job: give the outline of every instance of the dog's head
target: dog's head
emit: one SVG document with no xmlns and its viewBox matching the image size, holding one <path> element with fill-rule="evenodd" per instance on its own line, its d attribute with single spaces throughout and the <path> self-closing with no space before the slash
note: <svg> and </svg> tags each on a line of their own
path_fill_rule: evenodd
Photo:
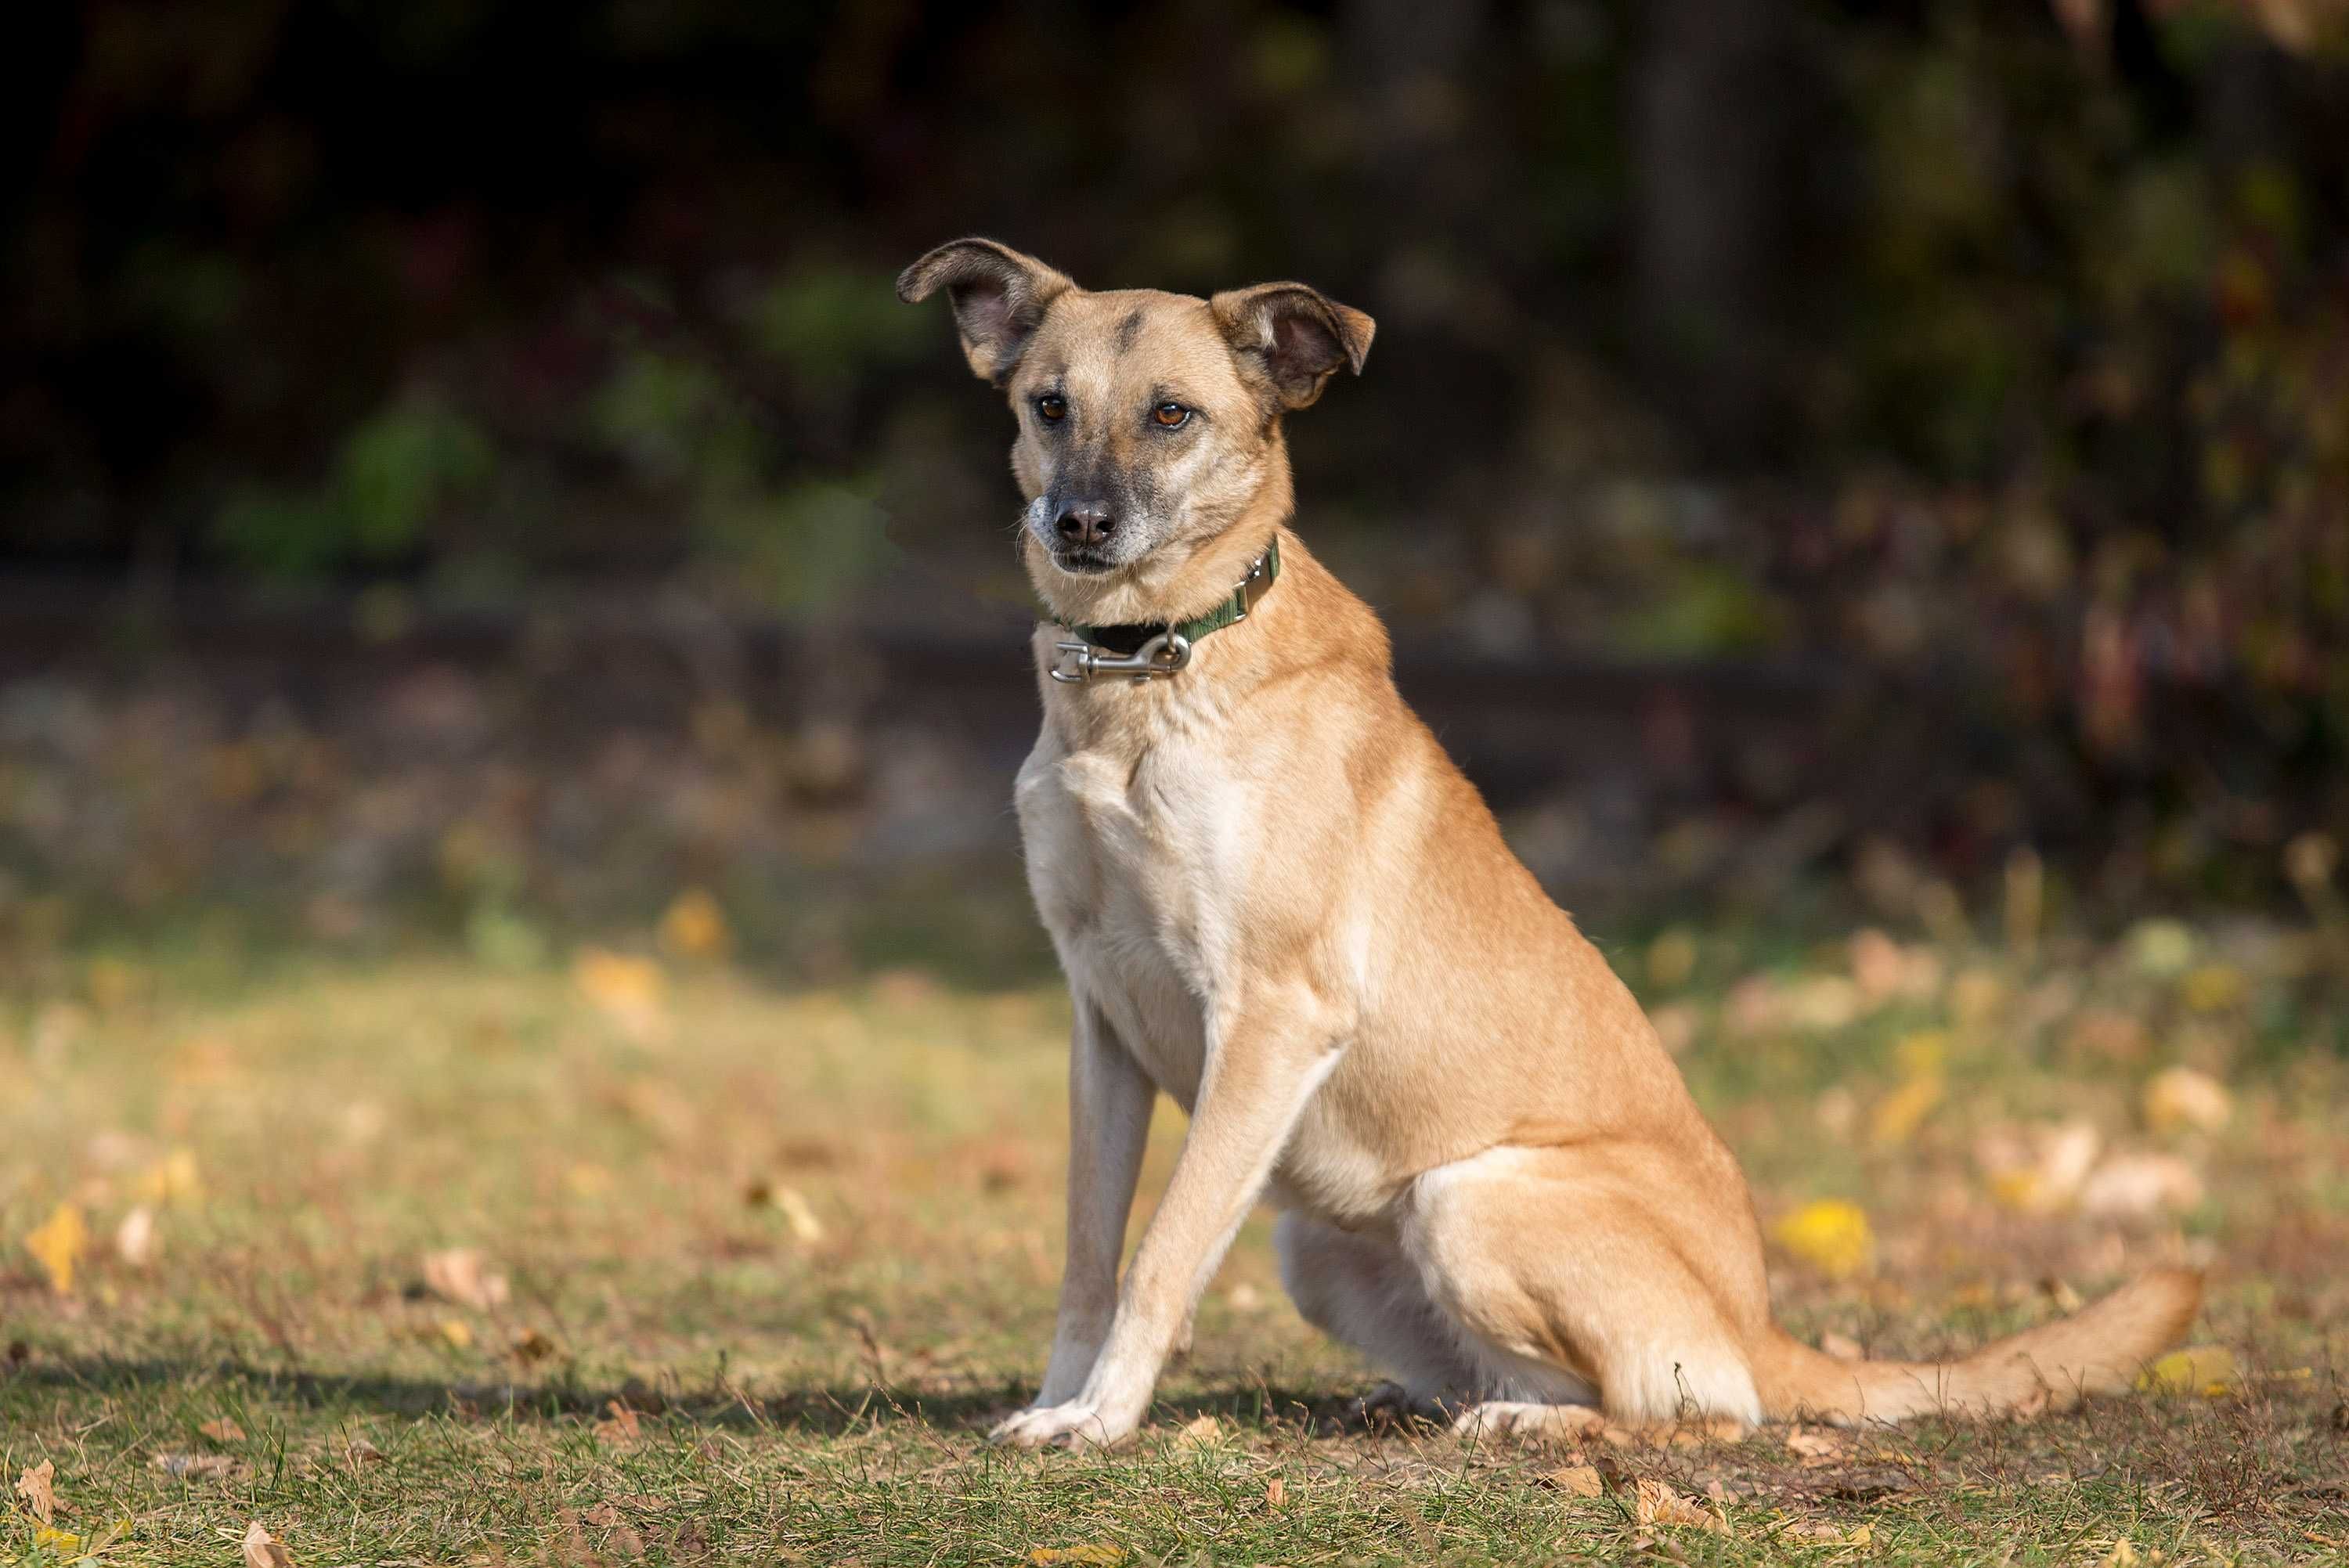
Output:
<svg viewBox="0 0 2349 1568">
<path fill-rule="evenodd" d="M 990 241 L 966 238 L 931 251 L 900 274 L 896 292 L 910 303 L 947 291 L 964 352 L 976 374 L 1005 391 L 1020 428 L 1012 449 L 1012 470 L 1030 500 L 1024 526 L 1054 572 L 1095 577 L 1127 570 L 1174 545 L 1196 544 L 1221 534 L 1247 511 L 1268 479 L 1287 480 L 1278 418 L 1314 401 L 1338 368 L 1360 371 L 1375 330 L 1371 318 L 1298 283 L 1269 284 L 1200 298 L 1152 291 L 1088 292 L 1044 263 Z"/>
</svg>

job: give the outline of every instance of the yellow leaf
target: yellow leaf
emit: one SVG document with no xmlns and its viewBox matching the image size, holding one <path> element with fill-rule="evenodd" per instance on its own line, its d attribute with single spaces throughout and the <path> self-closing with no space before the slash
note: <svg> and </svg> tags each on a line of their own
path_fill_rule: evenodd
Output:
<svg viewBox="0 0 2349 1568">
<path fill-rule="evenodd" d="M 2132 1542 L 2124 1538 L 2116 1540 L 2110 1550 L 2101 1561 L 2100 1568 L 2137 1568 L 2140 1558 Z"/>
<path fill-rule="evenodd" d="M 196 1156 L 191 1148 L 176 1147 L 140 1176 L 137 1184 L 138 1197 L 149 1202 L 191 1204 L 201 1199 L 202 1181 Z"/>
<path fill-rule="evenodd" d="M 235 1420 L 227 1417 L 221 1417 L 203 1423 L 198 1429 L 201 1434 L 214 1441 L 224 1444 L 243 1442 L 246 1438 L 246 1433 Z"/>
<path fill-rule="evenodd" d="M 1067 1547 L 1036 1547 L 1028 1553 L 1028 1563 L 1046 1568 L 1053 1564 L 1095 1565 L 1099 1568 L 1109 1568 L 1123 1561 L 1126 1553 L 1123 1548 L 1111 1543 L 1096 1542 Z"/>
<path fill-rule="evenodd" d="M 1176 1434 L 1175 1442 L 1178 1448 L 1202 1448 L 1211 1446 L 1218 1442 L 1221 1437 L 1220 1423 L 1213 1414 L 1203 1414 L 1184 1424 Z"/>
<path fill-rule="evenodd" d="M 1874 1243 L 1867 1214 L 1855 1204 L 1834 1199 L 1810 1202 L 1780 1220 L 1772 1233 L 1783 1246 L 1832 1278 L 1844 1278 L 1865 1271 L 1872 1262 Z"/>
<path fill-rule="evenodd" d="M 646 1042 L 658 1035 L 664 1021 L 665 980 L 660 968 L 651 961 L 595 947 L 583 948 L 573 966 L 574 982 L 582 995 L 632 1037 Z"/>
<path fill-rule="evenodd" d="M 2180 1067 L 2162 1071 L 2148 1081 L 2145 1090 L 2143 1107 L 2147 1124 L 2158 1131 L 2168 1132 L 2189 1127 L 2204 1131 L 2216 1131 L 2231 1119 L 2232 1102 L 2230 1092 L 2214 1078 L 2195 1069 Z"/>
<path fill-rule="evenodd" d="M 2208 963 L 2191 969 L 2180 982 L 2179 997 L 2190 1010 L 2207 1013 L 2228 1011 L 2240 1005 L 2249 991 L 2249 981 L 2241 970 L 2224 963 Z"/>
<path fill-rule="evenodd" d="M 1882 1148 L 1905 1144 L 1944 1096 L 1944 1087 L 1939 1077 L 1918 1077 L 1878 1101 L 1869 1117 L 1869 1141 Z"/>
<path fill-rule="evenodd" d="M 48 1549 L 61 1558 L 70 1561 L 84 1557 L 86 1542 L 82 1536 L 47 1524 L 36 1524 L 34 1532 L 35 1547 Z"/>
<path fill-rule="evenodd" d="M 2233 1352 L 2223 1346 L 2200 1346 L 2176 1350 L 2157 1359 L 2138 1380 L 2139 1387 L 2167 1392 L 2199 1393 L 2214 1398 L 2230 1393 L 2240 1379 L 2240 1370 Z"/>
<path fill-rule="evenodd" d="M 247 1568 L 294 1568 L 294 1561 L 289 1552 L 257 1520 L 250 1522 L 241 1543 L 243 1561 Z"/>
<path fill-rule="evenodd" d="M 55 1501 L 54 1484 L 55 1468 L 53 1460 L 45 1460 L 39 1465 L 28 1468 L 23 1471 L 15 1487 L 16 1492 L 26 1500 L 26 1506 L 36 1521 L 44 1524 L 50 1522 L 54 1516 Z"/>
<path fill-rule="evenodd" d="M 54 1290 L 59 1295 L 71 1294 L 77 1263 L 88 1247 L 88 1234 L 80 1208 L 68 1201 L 60 1203 L 44 1224 L 26 1235 L 24 1243 L 47 1275 Z"/>
<path fill-rule="evenodd" d="M 451 1317 L 442 1319 L 436 1325 L 435 1331 L 450 1347 L 460 1350 L 469 1348 L 474 1344 L 474 1335 L 471 1326 L 462 1320 Z"/>
<path fill-rule="evenodd" d="M 1938 1029 L 1913 1031 L 1902 1037 L 1894 1047 L 1895 1060 L 1903 1079 L 1939 1078 L 1946 1068 L 1950 1041 L 1949 1031 Z"/>
<path fill-rule="evenodd" d="M 698 888 L 689 888 L 679 893 L 662 916 L 658 930 L 659 944 L 672 955 L 684 960 L 708 961 L 724 956 L 731 945 L 731 934 L 722 911 L 709 892 Z"/>
</svg>

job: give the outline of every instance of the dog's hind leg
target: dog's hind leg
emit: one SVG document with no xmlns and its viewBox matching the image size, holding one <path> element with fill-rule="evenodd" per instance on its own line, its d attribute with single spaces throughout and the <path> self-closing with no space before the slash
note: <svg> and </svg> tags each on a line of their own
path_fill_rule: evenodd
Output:
<svg viewBox="0 0 2349 1568">
<path fill-rule="evenodd" d="M 1392 1397 L 1365 1398 L 1363 1411 L 1389 1404 L 1422 1408 L 1465 1401 L 1475 1394 L 1475 1370 L 1462 1347 L 1460 1332 L 1427 1294 L 1418 1271 L 1391 1239 L 1342 1230 L 1292 1211 L 1279 1216 L 1274 1237 L 1283 1283 L 1301 1315 L 1330 1336 L 1360 1351 L 1395 1383 Z"/>
<path fill-rule="evenodd" d="M 1483 1429 L 1580 1429 L 1604 1418 L 1631 1426 L 1713 1416 L 1757 1422 L 1762 1412 L 1738 1321 L 1747 1295 L 1763 1290 L 1757 1245 L 1751 1277 L 1704 1278 L 1665 1226 L 1663 1213 L 1693 1234 L 1717 1224 L 1718 1194 L 1698 1193 L 1683 1173 L 1657 1168 L 1638 1150 L 1498 1149 L 1420 1176 L 1406 1201 L 1400 1239 L 1431 1297 L 1457 1326 L 1475 1359 L 1486 1402 L 1463 1415 L 1461 1425 Z"/>
</svg>

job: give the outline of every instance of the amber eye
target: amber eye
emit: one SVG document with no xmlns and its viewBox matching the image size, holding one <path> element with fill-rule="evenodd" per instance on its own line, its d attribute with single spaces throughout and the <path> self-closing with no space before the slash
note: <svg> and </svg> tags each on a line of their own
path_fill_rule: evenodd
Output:
<svg viewBox="0 0 2349 1568">
<path fill-rule="evenodd" d="M 1067 412 L 1067 404 L 1065 398 L 1056 394 L 1042 396 L 1037 399 L 1036 406 L 1039 415 L 1047 422 L 1057 423 L 1064 418 Z"/>
<path fill-rule="evenodd" d="M 1191 409 L 1178 403 L 1168 401 L 1156 406 L 1153 411 L 1153 418 L 1159 426 L 1170 428 L 1178 428 L 1185 423 L 1191 416 Z"/>
</svg>

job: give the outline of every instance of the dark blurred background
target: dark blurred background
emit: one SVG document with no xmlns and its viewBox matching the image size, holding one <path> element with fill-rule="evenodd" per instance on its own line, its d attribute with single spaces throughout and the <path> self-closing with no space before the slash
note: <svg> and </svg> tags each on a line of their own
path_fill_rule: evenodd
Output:
<svg viewBox="0 0 2349 1568">
<path fill-rule="evenodd" d="M 788 975 L 918 958 L 990 973 L 1039 961 L 1005 801 L 1034 722 L 999 400 L 964 373 L 944 310 L 896 304 L 896 269 L 944 238 L 988 232 L 1101 287 L 1307 279 L 1379 319 L 1369 371 L 1292 422 L 1303 533 L 1392 624 L 1402 679 L 1555 892 L 1609 932 L 1695 907 L 1794 922 L 1811 910 L 1960 926 L 2022 882 L 2090 923 L 2184 904 L 2261 907 L 2327 885 L 2349 789 L 2349 10 L 2330 0 L 2023 0 L 1873 5 L 1800 0 L 1121 6 L 209 2 L 44 6 L 16 21 L 0 320 L 0 906 L 16 952 L 144 928 L 363 944 L 460 938 L 491 961 L 531 962 L 566 933 L 715 906 L 723 936 Z"/>
</svg>

